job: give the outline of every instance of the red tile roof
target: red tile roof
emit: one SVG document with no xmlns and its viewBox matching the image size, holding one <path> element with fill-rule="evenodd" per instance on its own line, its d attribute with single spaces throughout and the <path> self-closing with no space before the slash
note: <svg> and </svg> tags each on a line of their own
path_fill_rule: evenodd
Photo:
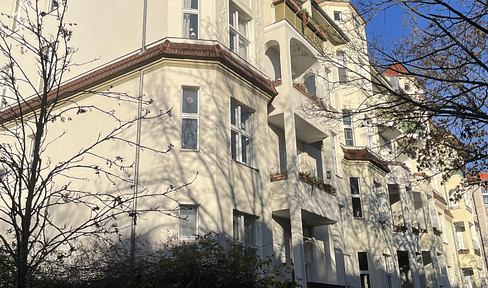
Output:
<svg viewBox="0 0 488 288">
<path fill-rule="evenodd" d="M 386 162 L 381 159 L 372 153 L 366 148 L 360 149 L 351 149 L 344 147 L 342 147 L 344 154 L 344 158 L 348 160 L 368 161 L 373 164 L 380 169 L 387 173 L 391 172 Z"/>
<path fill-rule="evenodd" d="M 408 70 L 401 64 L 392 64 L 384 73 L 385 75 L 390 77 L 392 76 L 396 76 L 400 74 L 408 74 Z"/>
<path fill-rule="evenodd" d="M 264 77 L 242 61 L 232 55 L 218 44 L 175 43 L 165 39 L 164 42 L 148 49 L 142 53 L 132 55 L 105 66 L 60 86 L 59 89 L 54 89 L 49 92 L 47 102 L 52 103 L 73 95 L 118 76 L 141 67 L 157 60 L 164 58 L 208 60 L 209 61 L 216 61 L 221 63 L 263 91 L 271 96 L 276 96 L 277 92 L 270 80 Z M 13 119 L 24 113 L 37 109 L 41 105 L 41 101 L 40 97 L 33 97 L 20 105 L 14 105 L 0 113 L 0 122 L 5 122 Z"/>
</svg>

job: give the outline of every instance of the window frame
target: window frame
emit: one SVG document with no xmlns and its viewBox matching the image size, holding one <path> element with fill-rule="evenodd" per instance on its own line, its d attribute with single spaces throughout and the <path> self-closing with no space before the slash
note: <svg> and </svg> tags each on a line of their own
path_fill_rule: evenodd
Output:
<svg viewBox="0 0 488 288">
<path fill-rule="evenodd" d="M 190 205 L 182 204 L 180 206 L 179 204 L 178 219 L 178 239 L 181 241 L 194 241 L 196 238 L 198 234 L 198 230 L 199 226 L 198 224 L 199 220 L 198 205 L 188 204 Z M 194 235 L 182 235 L 182 225 L 183 221 L 188 221 L 181 216 L 181 213 L 182 209 L 193 210 L 195 211 L 195 220 Z"/>
<path fill-rule="evenodd" d="M 181 118 L 180 149 L 182 151 L 200 151 L 199 139 L 200 141 L 200 121 L 199 117 L 200 111 L 200 91 L 199 87 L 189 86 L 181 86 Z M 184 144 L 183 137 L 183 124 L 184 120 L 196 120 L 196 148 L 184 148 L 183 145 Z M 185 101 L 185 91 L 196 91 L 196 95 L 197 103 L 196 112 L 183 112 L 183 101 Z"/>
<path fill-rule="evenodd" d="M 251 19 L 248 17 L 241 17 L 241 14 L 247 16 L 243 11 L 232 5 L 230 5 L 229 10 L 229 49 L 242 58 L 246 61 L 250 59 L 250 49 L 251 45 L 250 36 L 250 23 Z M 239 46 L 241 38 L 246 45 L 246 55 L 241 55 Z M 248 35 L 243 35 L 239 30 L 239 18 L 241 18 L 245 24 L 245 34 Z M 231 36 L 234 32 L 234 40 L 233 42 Z M 231 17 L 234 24 L 231 24 Z"/>
<path fill-rule="evenodd" d="M 231 99 L 230 116 L 231 118 L 229 122 L 230 124 L 231 136 L 230 134 L 231 142 L 231 156 L 233 160 L 240 163 L 248 166 L 253 168 L 254 160 L 254 136 L 253 138 L 254 130 L 254 110 L 242 104 L 233 98 Z M 243 161 L 242 157 L 243 149 L 242 141 L 243 137 L 247 137 L 249 140 L 251 154 L 246 156 L 247 161 Z M 246 129 L 242 127 L 242 110 L 249 114 L 250 131 L 246 131 Z M 237 134 L 237 139 L 235 142 L 236 145 L 235 150 L 235 158 L 233 152 L 233 132 Z M 236 107 L 236 115 L 234 115 L 236 123 L 232 125 L 232 115 L 234 112 L 234 107 Z"/>
<path fill-rule="evenodd" d="M 59 3 L 57 2 L 60 0 L 49 0 L 47 8 L 47 11 L 48 13 L 53 11 L 57 9 L 59 7 Z"/>
<path fill-rule="evenodd" d="M 337 61 L 338 67 L 337 65 L 338 71 L 338 80 L 339 84 L 347 84 L 349 81 L 347 67 L 346 54 L 343 50 L 339 50 L 337 51 L 336 52 Z"/>
<path fill-rule="evenodd" d="M 5 69 L 0 69 L 0 110 L 1 110 L 11 105 L 10 104 L 8 100 L 9 90 L 9 88 L 7 82 L 9 80 L 4 79 L 5 76 L 6 78 L 8 74 L 9 76 L 8 68 L 3 68 Z"/>
<path fill-rule="evenodd" d="M 333 11 L 333 15 L 334 21 L 342 21 L 342 12 L 340 11 Z"/>
<path fill-rule="evenodd" d="M 486 189 L 486 188 L 482 186 L 481 189 L 481 193 L 484 206 L 488 206 L 488 189 Z"/>
<path fill-rule="evenodd" d="M 360 218 L 358 219 L 364 218 L 364 211 L 361 199 L 361 190 L 360 177 L 349 177 L 349 183 L 350 193 L 352 201 L 352 210 L 353 218 Z M 354 201 L 355 199 L 359 200 L 359 208 L 360 216 L 356 216 L 355 214 Z M 353 179 L 358 181 L 357 182 L 357 193 L 353 193 Z"/>
<path fill-rule="evenodd" d="M 233 212 L 233 223 L 232 228 L 233 226 L 232 237 L 233 241 L 237 242 L 255 249 L 257 249 L 259 245 L 258 242 L 258 223 L 259 217 L 251 214 L 242 212 L 238 210 L 234 209 Z M 252 235 L 250 235 L 253 239 L 249 241 L 249 235 L 246 234 L 250 231 L 246 228 L 246 222 L 251 220 L 252 224 Z"/>
<path fill-rule="evenodd" d="M 350 110 L 343 110 L 342 113 L 344 133 L 344 142 L 346 146 L 355 146 L 354 127 L 353 122 L 353 118 Z M 351 136 L 351 138 L 347 137 L 347 132 L 350 132 Z M 345 120 L 349 118 L 349 121 Z M 345 123 L 348 122 L 350 123 Z"/>
<path fill-rule="evenodd" d="M 20 26 L 19 15 L 20 17 L 21 0 L 16 0 L 14 4 L 14 10 L 12 16 L 12 22 L 11 29 L 13 32 L 17 32 L 19 30 Z"/>
<path fill-rule="evenodd" d="M 186 8 L 185 5 L 185 1 L 188 1 L 186 0 L 182 0 L 182 38 L 191 39 L 200 39 L 200 9 L 201 5 L 200 0 L 197 0 L 197 9 L 191 8 Z M 197 19 L 197 30 L 194 38 L 192 38 L 190 30 L 188 31 L 188 35 L 186 35 L 185 26 L 183 24 L 185 20 L 185 16 L 186 14 L 191 15 L 196 15 Z M 191 0 L 187 0 L 190 1 L 191 3 Z M 190 29 L 192 28 L 191 26 Z"/>
<path fill-rule="evenodd" d="M 369 261 L 368 252 L 359 251 L 358 254 L 358 265 L 360 277 L 361 287 L 374 287 L 371 282 L 371 280 L 369 268 Z M 365 257 L 367 269 L 368 270 L 360 269 L 365 267 L 361 267 L 361 258 L 360 254 L 363 254 Z M 364 286 L 362 280 L 364 274 L 368 280 L 368 285 L 366 286 Z"/>
</svg>

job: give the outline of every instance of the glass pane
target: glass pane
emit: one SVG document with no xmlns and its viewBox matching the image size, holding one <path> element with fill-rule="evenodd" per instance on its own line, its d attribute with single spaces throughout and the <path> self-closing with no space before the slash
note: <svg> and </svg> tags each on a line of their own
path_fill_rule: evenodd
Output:
<svg viewBox="0 0 488 288">
<path fill-rule="evenodd" d="M 344 113 L 343 111 L 343 125 L 346 126 L 351 126 L 352 124 L 352 120 L 350 114 L 350 112 L 349 111 L 345 111 Z"/>
<path fill-rule="evenodd" d="M 234 33 L 231 29 L 230 34 L 230 41 L 229 39 L 230 43 L 230 50 L 235 52 L 235 46 L 236 36 L 235 31 Z"/>
<path fill-rule="evenodd" d="M 181 143 L 181 147 L 182 149 L 193 150 L 197 150 L 198 146 L 198 120 L 196 119 L 182 119 L 182 128 Z"/>
<path fill-rule="evenodd" d="M 483 195 L 483 201 L 485 205 L 488 205 L 488 195 Z"/>
<path fill-rule="evenodd" d="M 365 252 L 358 252 L 359 268 L 360 270 L 365 271 L 369 270 L 368 267 L 367 253 Z"/>
<path fill-rule="evenodd" d="M 239 223 L 240 215 L 233 214 L 233 240 L 235 241 L 239 241 Z"/>
<path fill-rule="evenodd" d="M 369 274 L 361 274 L 361 288 L 368 288 L 372 287 L 370 285 Z"/>
<path fill-rule="evenodd" d="M 246 164 L 248 165 L 252 164 L 250 163 L 251 159 L 251 153 L 252 149 L 251 144 L 251 139 L 247 137 L 243 136 L 241 137 L 242 141 L 242 157 L 241 161 Z"/>
<path fill-rule="evenodd" d="M 249 217 L 244 217 L 245 235 L 245 244 L 250 245 L 255 245 L 256 243 L 256 221 L 254 218 L 247 216 Z"/>
<path fill-rule="evenodd" d="M 353 212 L 353 216 L 355 217 L 359 217 L 359 218 L 363 217 L 362 212 L 361 206 L 361 202 L 360 198 L 354 197 L 352 199 Z"/>
<path fill-rule="evenodd" d="M 183 18 L 183 37 L 188 38 L 194 39 L 198 38 L 198 14 L 184 13 Z"/>
<path fill-rule="evenodd" d="M 354 146 L 353 134 L 353 130 L 350 128 L 346 128 L 344 129 L 345 139 L 345 144 L 348 146 Z"/>
<path fill-rule="evenodd" d="M 235 23 L 234 20 L 236 11 L 232 9 L 231 10 L 229 14 L 229 25 L 233 27 L 235 27 Z"/>
<path fill-rule="evenodd" d="M 316 88 L 315 77 L 314 75 L 310 75 L 305 79 L 304 84 L 306 88 L 307 92 L 314 96 L 317 96 L 316 92 Z"/>
<path fill-rule="evenodd" d="M 182 113 L 198 113 L 198 90 L 188 89 L 183 89 L 182 104 Z"/>
<path fill-rule="evenodd" d="M 248 43 L 242 39 L 239 39 L 239 50 L 238 55 L 247 60 L 248 54 Z"/>
<path fill-rule="evenodd" d="M 239 16 L 238 23 L 238 32 L 242 35 L 246 37 L 247 37 L 247 21 L 246 21 L 240 17 Z"/>
<path fill-rule="evenodd" d="M 238 135 L 235 131 L 231 131 L 231 149 L 232 159 L 237 160 L 237 154 L 238 146 L 237 148 L 238 139 Z"/>
<path fill-rule="evenodd" d="M 245 111 L 241 108 L 241 129 L 248 133 L 251 133 L 251 129 L 252 125 L 251 122 L 252 114 Z"/>
<path fill-rule="evenodd" d="M 184 0 L 184 6 L 182 6 L 186 9 L 198 9 L 198 0 Z"/>
<path fill-rule="evenodd" d="M 355 194 L 358 195 L 359 193 L 359 178 L 355 177 L 350 177 L 350 184 L 351 194 Z"/>
<path fill-rule="evenodd" d="M 237 125 L 236 120 L 237 119 L 238 107 L 236 105 L 232 104 L 231 105 L 231 124 L 235 126 Z"/>
<path fill-rule="evenodd" d="M 196 234 L 196 208 L 194 207 L 180 207 L 180 231 L 179 235 L 185 237 L 195 236 Z"/>
</svg>

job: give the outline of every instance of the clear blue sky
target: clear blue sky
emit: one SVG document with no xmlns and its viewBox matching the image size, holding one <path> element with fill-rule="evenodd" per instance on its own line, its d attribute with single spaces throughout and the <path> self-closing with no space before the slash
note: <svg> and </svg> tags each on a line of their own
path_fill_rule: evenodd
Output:
<svg viewBox="0 0 488 288">
<path fill-rule="evenodd" d="M 386 41 L 393 41 L 398 38 L 402 36 L 407 36 L 409 32 L 409 27 L 402 27 L 402 10 L 397 7 L 392 7 L 377 13 L 374 18 L 368 23 L 366 27 L 367 35 L 368 39 L 372 39 L 374 37 L 380 37 Z"/>
</svg>

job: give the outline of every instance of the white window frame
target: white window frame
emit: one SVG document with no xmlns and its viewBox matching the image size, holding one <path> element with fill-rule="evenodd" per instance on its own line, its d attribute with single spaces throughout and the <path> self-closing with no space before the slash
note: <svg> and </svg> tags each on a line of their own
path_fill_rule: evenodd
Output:
<svg viewBox="0 0 488 288">
<path fill-rule="evenodd" d="M 347 146 L 355 146 L 354 127 L 353 122 L 353 118 L 350 110 L 343 110 L 342 114 L 344 131 L 344 144 Z M 350 140 L 347 136 L 347 135 L 346 131 L 350 131 L 351 133 L 352 138 Z M 346 120 L 347 118 L 351 119 L 347 122 Z"/>
<path fill-rule="evenodd" d="M 234 53 L 238 55 L 245 60 L 250 60 L 250 54 L 250 22 L 251 20 L 241 16 L 245 15 L 241 10 L 231 5 L 229 13 L 229 47 Z M 239 47 L 241 40 L 246 44 L 246 55 L 241 55 Z M 243 20 L 245 24 L 245 36 L 239 30 L 239 19 Z M 232 39 L 231 35 L 233 32 L 235 36 L 233 44 Z M 234 25 L 231 24 L 230 20 L 231 16 L 234 23 Z M 232 45 L 234 46 L 232 50 Z"/>
<path fill-rule="evenodd" d="M 1 69 L 0 76 L 0 110 L 1 110 L 6 107 L 9 106 L 8 95 L 9 89 L 7 83 L 8 80 L 4 79 L 5 76 L 6 78 L 8 74 L 7 69 L 9 68 L 4 68 L 6 69 Z"/>
<path fill-rule="evenodd" d="M 234 209 L 233 214 L 233 240 L 236 242 L 241 243 L 250 247 L 257 249 L 258 247 L 258 221 L 259 217 L 258 216 L 242 212 Z M 249 241 L 247 236 L 248 231 L 246 228 L 246 221 L 252 221 L 253 225 L 252 229 L 253 229 L 252 233 L 253 239 Z"/>
<path fill-rule="evenodd" d="M 185 1 L 190 1 L 191 3 L 191 0 L 182 0 L 182 37 L 184 38 L 195 39 L 199 39 L 200 35 L 200 3 L 201 5 L 200 0 L 197 1 L 198 8 L 196 9 L 189 8 L 185 8 Z M 185 31 L 185 25 L 183 24 L 185 20 L 185 14 L 192 15 L 196 15 L 197 17 L 197 30 L 195 34 L 195 37 L 192 37 L 192 35 L 190 31 Z M 188 32 L 188 35 L 186 35 L 186 32 Z"/>
<path fill-rule="evenodd" d="M 374 287 L 371 282 L 371 277 L 369 269 L 370 264 L 369 261 L 369 257 L 368 252 L 359 251 L 358 254 L 358 266 L 360 273 L 360 283 L 361 281 L 362 275 L 366 275 L 367 278 L 369 283 L 368 282 L 369 286 L 367 287 Z M 360 253 L 364 253 L 366 256 L 366 262 L 368 270 L 361 270 L 360 259 Z M 364 287 L 361 282 L 361 287 Z"/>
<path fill-rule="evenodd" d="M 481 190 L 483 202 L 484 206 L 488 206 L 488 189 L 484 188 L 486 187 L 481 187 Z"/>
<path fill-rule="evenodd" d="M 331 145 L 333 162 L 333 166 L 334 166 L 332 171 L 334 172 L 334 176 L 335 175 L 341 176 L 339 174 L 339 169 L 338 165 L 339 161 L 338 161 L 337 142 L 337 135 L 331 133 Z"/>
<path fill-rule="evenodd" d="M 199 131 L 200 129 L 200 124 L 199 117 L 200 107 L 199 109 L 200 103 L 200 91 L 198 87 L 184 86 L 181 89 L 181 123 L 180 146 L 180 150 L 185 151 L 199 151 L 200 147 L 199 145 L 200 135 Z M 184 120 L 196 120 L 197 124 L 196 147 L 195 149 L 184 148 L 183 145 L 183 124 Z M 185 101 L 184 97 L 185 93 L 186 90 L 196 91 L 197 105 L 197 111 L 198 112 L 194 113 L 183 112 L 183 101 Z"/>
<path fill-rule="evenodd" d="M 50 43 L 42 48 L 40 57 L 46 56 L 46 60 L 45 63 L 46 67 L 45 68 L 47 73 L 51 72 L 51 78 L 54 77 L 56 66 L 57 65 L 52 65 L 53 57 L 52 59 L 53 53 L 53 48 L 54 48 Z M 39 92 L 43 92 L 44 79 L 42 73 L 42 68 L 43 67 L 39 66 L 39 75 L 38 88 Z M 54 67 L 52 67 L 53 71 L 50 71 L 51 67 L 52 66 Z M 44 61 L 41 58 L 40 61 Z"/>
<path fill-rule="evenodd" d="M 347 67 L 346 54 L 344 51 L 340 50 L 336 52 L 338 68 L 338 80 L 339 84 L 347 84 L 349 80 L 348 78 Z"/>
<path fill-rule="evenodd" d="M 360 177 L 349 177 L 349 185 L 352 202 L 351 201 L 352 207 L 353 217 L 356 218 L 365 218 L 361 194 L 361 184 Z M 359 201 L 361 216 L 358 216 L 354 215 L 354 199 L 359 199 Z M 357 179 L 358 194 L 353 194 L 352 183 L 352 179 Z"/>
<path fill-rule="evenodd" d="M 191 241 L 195 240 L 197 235 L 198 235 L 199 221 L 198 205 L 181 205 L 180 204 L 178 214 L 179 218 L 178 225 L 178 239 L 184 241 Z M 182 235 L 182 225 L 183 221 L 188 221 L 188 220 L 182 217 L 181 213 L 182 209 L 193 210 L 195 211 L 195 220 L 194 235 Z"/>
<path fill-rule="evenodd" d="M 234 159 L 238 162 L 252 167 L 254 160 L 254 140 L 253 136 L 254 120 L 254 111 L 251 109 L 232 99 L 231 102 L 231 113 L 235 113 L 233 107 L 237 107 L 235 118 L 236 122 L 234 126 L 230 120 L 231 132 L 231 138 L 232 140 L 232 132 L 237 133 L 236 148 L 235 146 L 236 154 Z M 242 138 L 245 137 L 249 138 L 251 154 L 247 156 L 247 161 L 242 160 Z M 250 115 L 249 118 L 250 132 L 242 128 L 241 118 L 242 110 L 246 111 Z M 231 153 L 232 155 L 232 143 L 231 139 Z"/>
<path fill-rule="evenodd" d="M 16 0 L 14 4 L 14 10 L 12 16 L 12 31 L 16 32 L 19 30 L 20 24 L 20 16 L 21 0 Z"/>
<path fill-rule="evenodd" d="M 57 9 L 59 5 L 59 1 L 61 0 L 49 0 L 47 8 L 47 12 L 51 12 Z M 56 2 L 56 6 L 55 4 Z"/>
</svg>

